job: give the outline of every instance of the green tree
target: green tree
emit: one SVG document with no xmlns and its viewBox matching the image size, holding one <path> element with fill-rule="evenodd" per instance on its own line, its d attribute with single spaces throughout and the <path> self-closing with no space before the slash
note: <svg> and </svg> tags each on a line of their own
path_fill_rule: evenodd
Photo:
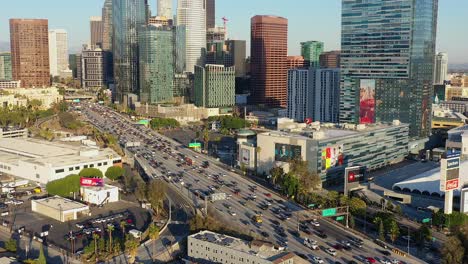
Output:
<svg viewBox="0 0 468 264">
<path fill-rule="evenodd" d="M 43 247 L 41 244 L 40 249 L 39 256 L 37 260 L 36 261 L 37 264 L 47 264 L 46 258 L 44 252 Z"/>
<path fill-rule="evenodd" d="M 358 216 L 361 216 L 365 214 L 365 211 L 367 207 L 366 203 L 361 199 L 357 197 L 352 197 L 349 201 L 349 207 L 351 214 Z"/>
<path fill-rule="evenodd" d="M 208 129 L 206 128 L 205 128 L 202 133 L 204 143 L 204 147 L 205 151 L 208 151 L 208 146 L 210 138 L 210 134 Z"/>
<path fill-rule="evenodd" d="M 389 230 L 390 238 L 393 244 L 395 241 L 398 237 L 400 233 L 399 227 L 396 221 L 394 220 L 392 221 L 391 221 Z"/>
<path fill-rule="evenodd" d="M 279 167 L 273 167 L 270 171 L 271 179 L 273 184 L 275 184 L 279 181 L 278 180 L 282 178 L 284 174 L 284 172 L 283 168 Z"/>
<path fill-rule="evenodd" d="M 78 193 L 80 189 L 80 176 L 75 174 L 70 174 L 72 175 L 69 175 L 64 178 L 48 182 L 46 185 L 46 189 L 49 194 L 53 195 L 57 195 L 63 197 L 73 197 L 73 193 Z"/>
<path fill-rule="evenodd" d="M 98 259 L 98 245 L 97 240 L 101 237 L 98 234 L 94 233 L 92 237 L 93 237 L 94 243 L 94 251 L 96 262 Z"/>
<path fill-rule="evenodd" d="M 308 192 L 319 187 L 320 186 L 322 181 L 321 180 L 320 176 L 316 173 L 311 173 L 308 168 L 308 163 L 307 161 L 303 161 L 302 158 L 297 158 L 290 161 L 291 171 L 292 174 L 296 176 L 296 178 L 298 178 L 300 184 L 300 188 L 304 191 Z"/>
<path fill-rule="evenodd" d="M 377 225 L 378 227 L 378 229 L 379 239 L 384 240 L 385 240 L 385 232 L 384 228 L 383 219 L 379 217 L 375 217 L 373 220 L 374 225 Z"/>
<path fill-rule="evenodd" d="M 326 206 L 331 207 L 336 207 L 339 201 L 339 193 L 336 191 L 328 191 L 326 197 L 327 195 L 327 201 L 328 205 Z"/>
<path fill-rule="evenodd" d="M 122 239 L 125 240 L 125 229 L 127 225 L 127 222 L 125 220 L 121 220 L 119 224 L 122 231 L 121 233 L 122 235 Z"/>
<path fill-rule="evenodd" d="M 159 210 L 162 206 L 163 201 L 166 194 L 166 190 L 167 188 L 166 183 L 160 180 L 153 180 L 148 187 L 147 194 L 148 201 L 152 204 L 152 208 L 156 210 L 156 215 L 159 216 Z"/>
<path fill-rule="evenodd" d="M 112 233 L 114 230 L 115 229 L 113 225 L 111 224 L 107 226 L 107 230 L 109 238 L 109 244 L 108 251 L 111 252 L 112 252 L 113 248 L 112 241 Z"/>
<path fill-rule="evenodd" d="M 12 252 L 16 252 L 17 250 L 17 241 L 14 239 L 11 238 L 5 242 L 5 249 L 8 251 Z"/>
<path fill-rule="evenodd" d="M 108 168 L 105 173 L 105 176 L 111 180 L 114 181 L 118 179 L 123 176 L 125 171 L 122 167 L 116 166 L 112 166 Z"/>
<path fill-rule="evenodd" d="M 130 263 L 134 263 L 135 262 L 135 258 L 137 251 L 138 245 L 139 247 L 139 242 L 133 237 L 129 235 L 128 234 L 125 243 L 125 250 L 128 254 L 129 258 L 128 262 Z"/>
<path fill-rule="evenodd" d="M 349 222 L 348 224 L 351 229 L 354 229 L 355 225 L 355 220 L 353 215 L 349 215 Z"/>
<path fill-rule="evenodd" d="M 463 259 L 465 252 L 465 248 L 464 248 L 462 243 L 458 237 L 456 236 L 450 236 L 447 241 L 443 246 L 441 251 L 442 261 L 443 264 L 461 264 L 463 263 Z"/>
<path fill-rule="evenodd" d="M 159 238 L 159 231 L 160 231 L 158 226 L 153 223 L 151 223 L 148 230 L 149 237 L 151 240 L 155 240 Z M 155 256 L 156 254 L 156 243 L 153 243 L 152 254 L 152 256 Z"/>
<path fill-rule="evenodd" d="M 79 176 L 81 177 L 88 178 L 103 178 L 103 174 L 99 169 L 93 168 L 84 168 L 79 172 Z"/>
</svg>

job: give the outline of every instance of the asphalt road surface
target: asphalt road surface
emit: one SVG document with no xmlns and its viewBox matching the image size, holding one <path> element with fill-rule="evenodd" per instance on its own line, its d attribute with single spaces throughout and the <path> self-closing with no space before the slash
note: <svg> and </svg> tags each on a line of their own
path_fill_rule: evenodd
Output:
<svg viewBox="0 0 468 264">
<path fill-rule="evenodd" d="M 230 196 L 228 200 L 211 202 L 209 206 L 216 210 L 216 214 L 226 225 L 248 230 L 250 234 L 286 247 L 290 251 L 295 252 L 310 259 L 314 256 L 322 258 L 327 263 L 346 263 L 352 260 L 362 263 L 366 263 L 365 258 L 371 257 L 382 262 L 397 259 L 409 263 L 425 263 L 420 260 L 412 258 L 403 258 L 394 254 L 388 257 L 383 255 L 382 248 L 371 241 L 360 237 L 365 242 L 361 248 L 352 246 L 350 250 L 338 250 L 336 257 L 329 254 L 324 250 L 344 240 L 349 240 L 352 235 L 343 227 L 325 221 L 305 210 L 296 204 L 288 201 L 252 181 L 219 166 L 210 158 L 186 148 L 172 140 L 154 132 L 147 128 L 133 123 L 130 119 L 115 112 L 108 108 L 94 104 L 83 104 L 82 114 L 86 116 L 91 123 L 100 129 L 118 136 L 120 143 L 139 141 L 142 146 L 129 149 L 135 154 L 144 168 L 150 172 L 151 177 L 165 179 L 171 187 L 191 200 L 195 206 L 203 207 L 206 202 L 194 193 L 198 192 L 206 192 L 225 193 Z M 298 232 L 298 220 L 318 218 L 319 227 L 306 224 L 310 234 Z M 312 250 L 303 245 L 303 240 L 307 237 L 318 242 L 320 250 Z M 263 224 L 254 223 L 252 216 L 262 214 Z M 193 166 L 186 165 L 181 160 L 182 155 L 193 160 Z M 317 235 L 317 230 L 322 230 L 327 234 L 328 238 L 322 238 Z M 209 167 L 205 168 L 200 167 L 205 161 L 209 161 Z M 272 205 L 263 211 L 260 207 L 268 203 Z M 288 215 L 287 219 L 282 220 L 278 217 Z M 279 231 L 281 225 L 284 232 Z"/>
</svg>

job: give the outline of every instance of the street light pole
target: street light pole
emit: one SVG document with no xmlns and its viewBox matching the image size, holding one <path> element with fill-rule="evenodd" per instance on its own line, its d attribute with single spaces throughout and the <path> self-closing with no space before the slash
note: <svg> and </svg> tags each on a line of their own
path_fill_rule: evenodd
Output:
<svg viewBox="0 0 468 264">
<path fill-rule="evenodd" d="M 408 224 L 407 228 L 408 226 L 408 237 L 407 242 L 408 240 L 407 247 L 407 252 L 409 256 L 410 254 L 410 238 L 411 240 L 410 232 L 410 228 Z"/>
</svg>

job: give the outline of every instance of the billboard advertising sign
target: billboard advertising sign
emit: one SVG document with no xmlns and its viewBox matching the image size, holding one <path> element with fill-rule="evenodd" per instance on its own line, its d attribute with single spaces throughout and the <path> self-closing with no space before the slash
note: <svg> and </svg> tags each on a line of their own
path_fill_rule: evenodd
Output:
<svg viewBox="0 0 468 264">
<path fill-rule="evenodd" d="M 240 161 L 245 164 L 250 165 L 250 150 L 245 148 L 241 148 L 240 157 Z"/>
<path fill-rule="evenodd" d="M 352 190 L 360 187 L 360 184 L 365 182 L 366 172 L 367 171 L 366 166 L 355 166 L 351 167 L 347 167 L 345 170 L 345 175 L 344 179 L 345 179 L 344 185 L 345 189 L 345 194 L 347 194 L 349 190 Z"/>
<path fill-rule="evenodd" d="M 275 143 L 275 161 L 284 161 L 286 162 L 293 159 L 302 157 L 301 156 L 301 146 L 295 145 L 283 144 L 279 143 Z"/>
<path fill-rule="evenodd" d="M 104 186 L 104 179 L 100 178 L 80 178 L 80 186 L 84 186 L 89 187 L 89 186 L 94 187 L 100 187 Z"/>
<path fill-rule="evenodd" d="M 375 123 L 375 95 L 376 81 L 372 79 L 361 79 L 360 82 L 360 124 L 368 124 Z"/>
<path fill-rule="evenodd" d="M 460 157 L 458 156 L 454 156 L 456 157 L 446 158 L 441 160 L 441 173 L 440 186 L 440 190 L 444 192 L 457 189 L 460 187 L 459 180 L 459 175 Z"/>
<path fill-rule="evenodd" d="M 467 214 L 468 214 L 468 187 L 461 189 L 460 210 L 460 212 Z"/>
<path fill-rule="evenodd" d="M 321 157 L 322 163 L 322 170 L 326 170 L 330 168 L 332 168 L 336 166 L 340 166 L 344 164 L 344 160 L 343 145 L 335 145 L 337 146 L 332 146 L 324 148 L 322 151 Z"/>
</svg>

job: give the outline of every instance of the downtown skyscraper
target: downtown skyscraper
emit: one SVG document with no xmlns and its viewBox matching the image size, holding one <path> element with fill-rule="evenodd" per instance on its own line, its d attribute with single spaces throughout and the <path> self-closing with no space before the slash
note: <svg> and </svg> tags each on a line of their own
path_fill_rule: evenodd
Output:
<svg viewBox="0 0 468 264">
<path fill-rule="evenodd" d="M 194 73 L 195 65 L 204 66 L 205 62 L 206 46 L 206 18 L 204 0 L 179 0 L 177 10 L 177 26 L 185 26 L 186 34 L 185 38 L 186 56 L 185 55 L 186 63 L 186 71 Z"/>
<path fill-rule="evenodd" d="M 286 107 L 287 101 L 287 42 L 288 20 L 284 18 L 275 16 L 265 16 L 259 15 L 251 18 L 251 76 L 252 90 L 251 99 L 253 104 L 264 104 L 273 107 Z"/>
<path fill-rule="evenodd" d="M 429 136 L 431 128 L 431 106 L 437 18 L 438 0 L 427 0 L 423 1 L 415 0 L 380 0 L 365 4 L 360 0 L 342 0 L 341 77 L 340 112 L 340 123 L 359 123 L 364 124 L 397 120 L 410 125 L 410 136 L 416 139 Z"/>
<path fill-rule="evenodd" d="M 50 74 L 53 76 L 59 76 L 62 71 L 68 70 L 69 61 L 68 46 L 68 35 L 66 30 L 62 29 L 49 30 L 49 52 Z"/>
<path fill-rule="evenodd" d="M 444 81 L 448 79 L 448 54 L 444 52 L 441 52 L 436 55 L 435 60 L 434 80 L 434 84 L 444 84 Z"/>
<path fill-rule="evenodd" d="M 114 0 L 112 4 L 113 9 L 112 13 L 113 21 L 113 50 L 115 94 L 115 100 L 122 103 L 125 95 L 131 93 L 138 94 L 139 90 L 138 58 L 138 31 L 142 25 L 145 25 L 147 21 L 147 1 L 143 0 Z"/>
<path fill-rule="evenodd" d="M 157 16 L 161 17 L 165 17 L 167 19 L 173 19 L 173 15 L 172 8 L 173 0 L 157 0 Z"/>
</svg>

